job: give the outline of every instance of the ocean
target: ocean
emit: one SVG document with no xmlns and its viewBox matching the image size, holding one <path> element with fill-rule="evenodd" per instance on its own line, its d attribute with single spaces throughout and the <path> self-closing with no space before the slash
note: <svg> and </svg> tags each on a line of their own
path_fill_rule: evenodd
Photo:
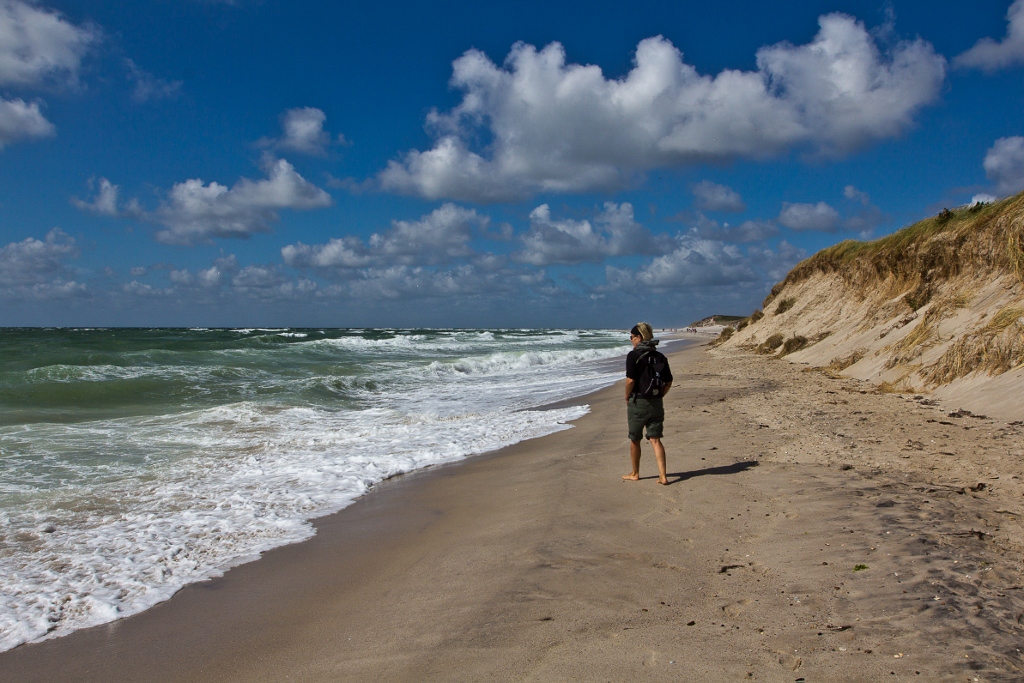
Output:
<svg viewBox="0 0 1024 683">
<path fill-rule="evenodd" d="M 622 377 L 622 360 L 629 347 L 625 332 L 604 330 L 210 329 L 0 329 L 0 650 L 134 614 L 170 597 L 184 585 L 215 576 L 274 547 L 303 540 L 314 534 L 310 519 L 342 509 L 383 479 L 433 465 L 450 462 L 563 429 L 589 410 L 584 406 L 550 406 L 611 384 Z"/>
</svg>

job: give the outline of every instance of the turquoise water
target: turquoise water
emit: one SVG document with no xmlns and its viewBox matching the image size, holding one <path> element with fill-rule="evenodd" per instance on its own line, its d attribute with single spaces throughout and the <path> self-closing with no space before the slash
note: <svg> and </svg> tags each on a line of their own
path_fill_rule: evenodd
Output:
<svg viewBox="0 0 1024 683">
<path fill-rule="evenodd" d="M 586 412 L 586 406 L 539 410 L 543 405 L 584 394 L 618 380 L 628 343 L 624 332 L 595 330 L 339 330 L 314 329 L 0 329 L 0 649 L 133 614 L 167 598 L 185 584 L 213 576 L 272 547 L 301 540 L 313 533 L 309 520 L 344 507 L 383 478 L 475 454 L 561 429 Z"/>
</svg>

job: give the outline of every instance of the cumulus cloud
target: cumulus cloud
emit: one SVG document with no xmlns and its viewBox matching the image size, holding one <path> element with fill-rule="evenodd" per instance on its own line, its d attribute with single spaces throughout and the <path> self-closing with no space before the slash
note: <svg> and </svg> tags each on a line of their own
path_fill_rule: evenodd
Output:
<svg viewBox="0 0 1024 683">
<path fill-rule="evenodd" d="M 762 275 L 763 281 L 767 283 L 775 283 L 782 280 L 795 265 L 807 257 L 807 251 L 782 240 L 774 250 L 768 247 L 754 245 L 747 250 L 747 256 L 752 267 L 759 271 Z"/>
<path fill-rule="evenodd" d="M 309 245 L 299 242 L 282 247 L 281 254 L 284 262 L 291 267 L 331 270 L 341 270 L 358 268 L 370 265 L 373 261 L 364 243 L 357 237 L 348 236 L 341 238 L 332 238 L 326 244 L 316 245 Z"/>
<path fill-rule="evenodd" d="M 272 223 L 278 220 L 277 211 L 282 209 L 305 210 L 326 207 L 331 204 L 331 197 L 320 188 L 307 181 L 285 159 L 266 159 L 265 163 L 266 179 L 255 181 L 243 177 L 230 188 L 215 182 L 206 184 L 200 179 L 191 179 L 174 185 L 164 203 L 145 217 L 164 226 L 156 235 L 158 241 L 169 244 L 188 245 L 210 242 L 214 237 L 227 238 L 246 238 L 256 233 L 268 232 Z"/>
<path fill-rule="evenodd" d="M 40 8 L 34 4 L 17 0 L 0 0 L 0 86 L 10 87 L 35 88 L 50 84 L 72 87 L 77 85 L 82 58 L 100 38 L 99 30 L 90 26 L 77 26 L 69 22 L 57 11 Z M 39 102 L 27 102 L 20 98 L 2 97 L 0 101 L 0 147 L 20 140 L 52 136 L 56 130 L 41 112 Z"/>
<path fill-rule="evenodd" d="M 1 0 L 0 5 L 0 86 L 34 86 L 49 80 L 60 82 L 73 86 L 77 84 L 78 74 L 83 57 L 101 37 L 99 30 L 91 26 L 77 26 L 67 21 L 61 13 L 39 7 L 34 3 L 17 0 Z"/>
<path fill-rule="evenodd" d="M 609 256 L 659 253 L 665 249 L 665 240 L 654 236 L 643 226 L 635 221 L 633 207 L 630 203 L 615 204 L 609 201 L 593 221 L 568 219 L 556 220 L 552 218 L 549 206 L 543 203 L 530 213 L 530 230 L 521 237 L 523 248 L 512 256 L 518 261 L 537 266 L 598 262 Z"/>
<path fill-rule="evenodd" d="M 812 231 L 833 232 L 838 229 L 840 222 L 840 216 L 837 210 L 825 202 L 814 204 L 784 202 L 783 207 L 777 219 L 780 224 L 791 229 L 799 231 Z"/>
<path fill-rule="evenodd" d="M 857 189 L 854 185 L 846 185 L 844 189 L 844 197 L 849 200 L 856 201 L 867 206 L 870 202 L 870 196 L 866 193 Z"/>
<path fill-rule="evenodd" d="M 39 102 L 28 103 L 19 98 L 9 100 L 0 98 L 0 149 L 9 144 L 25 139 L 47 137 L 52 136 L 55 132 L 54 126 L 41 114 Z"/>
<path fill-rule="evenodd" d="M 176 270 L 172 269 L 168 274 L 169 280 L 176 285 L 186 287 L 198 287 L 204 289 L 214 289 L 219 287 L 235 274 L 239 272 L 239 265 L 235 254 L 216 259 L 208 269 L 201 269 L 194 273 L 186 269 Z M 135 276 L 135 268 L 131 273 Z"/>
<path fill-rule="evenodd" d="M 694 185 L 691 189 L 696 201 L 696 206 L 702 210 L 730 212 L 742 212 L 746 210 L 746 206 L 739 194 L 729 187 L 705 180 Z"/>
<path fill-rule="evenodd" d="M 987 152 L 983 164 L 987 178 L 996 184 L 996 191 L 1003 196 L 1012 195 L 1024 189 L 1024 137 L 1018 136 L 999 138 Z"/>
<path fill-rule="evenodd" d="M 332 142 L 331 136 L 323 127 L 326 120 L 326 115 L 321 109 L 310 107 L 288 109 L 281 117 L 283 137 L 277 139 L 269 138 L 262 138 L 257 144 L 264 147 L 269 147 L 317 156 L 323 156 Z M 336 141 L 340 144 L 345 144 L 345 137 L 339 134 Z"/>
<path fill-rule="evenodd" d="M 391 262 L 406 264 L 429 264 L 449 261 L 455 258 L 470 256 L 473 252 L 468 245 L 474 226 L 486 228 L 489 218 L 477 214 L 476 210 L 464 209 L 449 202 L 418 221 L 393 221 L 391 229 L 381 234 L 373 234 L 369 241 L 372 252 Z"/>
<path fill-rule="evenodd" d="M 738 247 L 718 241 L 702 239 L 691 235 L 685 235 L 680 238 L 675 250 L 655 258 L 649 263 L 637 270 L 606 266 L 606 277 L 609 289 L 623 289 L 630 290 L 640 288 L 657 291 L 726 285 L 755 280 L 757 275 Z"/>
<path fill-rule="evenodd" d="M 153 100 L 172 98 L 178 95 L 182 85 L 182 81 L 170 81 L 159 78 L 137 66 L 133 60 L 126 58 L 124 62 L 127 69 L 127 79 L 134 84 L 132 98 L 137 102 L 141 103 Z"/>
<path fill-rule="evenodd" d="M 100 215 L 144 220 L 165 226 L 155 234 L 157 240 L 165 244 L 188 245 L 211 242 L 213 238 L 246 238 L 255 233 L 269 232 L 271 224 L 279 219 L 277 212 L 282 209 L 305 210 L 330 206 L 333 201 L 325 191 L 304 179 L 288 161 L 267 156 L 263 161 L 267 179 L 256 181 L 243 177 L 230 188 L 215 182 L 207 184 L 200 179 L 191 179 L 174 185 L 163 203 L 153 211 L 144 210 L 136 199 L 132 199 L 122 206 L 118 205 L 120 187 L 105 178 L 90 182 L 90 188 L 98 184 L 98 188 L 91 202 L 72 197 L 71 203 L 81 210 Z"/>
<path fill-rule="evenodd" d="M 1008 23 L 1007 32 L 1002 41 L 998 42 L 989 37 L 982 38 L 972 48 L 954 58 L 954 66 L 966 68 L 977 68 L 991 73 L 999 69 L 1024 63 L 1024 0 L 1015 0 L 1009 8 L 1006 16 Z"/>
<path fill-rule="evenodd" d="M 778 227 L 774 222 L 765 220 L 746 220 L 738 225 L 722 224 L 698 212 L 693 221 L 692 234 L 700 238 L 738 243 L 762 241 L 778 235 Z"/>
<path fill-rule="evenodd" d="M 491 294 L 515 292 L 521 293 L 530 289 L 550 293 L 557 289 L 542 270 L 518 270 L 505 267 L 493 268 L 476 264 L 463 264 L 444 270 L 439 270 L 401 265 L 368 269 L 360 273 L 360 277 L 347 282 L 343 293 L 356 298 L 369 300 L 392 299 L 418 299 L 478 296 Z"/>
<path fill-rule="evenodd" d="M 714 76 L 699 74 L 669 41 L 659 36 L 640 41 L 631 71 L 621 79 L 606 79 L 598 66 L 567 63 L 564 47 L 555 42 L 538 51 L 533 45 L 516 44 L 501 67 L 477 50 L 468 51 L 453 63 L 452 86 L 463 91 L 462 102 L 449 112 L 431 112 L 426 123 L 436 140 L 431 150 L 413 150 L 391 163 L 377 176 L 382 189 L 434 199 L 443 197 L 481 202 L 512 201 L 539 191 L 571 192 L 620 187 L 648 169 L 747 158 L 762 158 L 800 147 L 819 154 L 843 154 L 880 139 L 896 136 L 911 125 L 916 111 L 937 98 L 945 78 L 945 61 L 925 40 L 902 41 L 884 53 L 861 22 L 837 12 L 819 18 L 820 30 L 810 44 L 795 46 L 785 42 L 758 50 L 756 71 L 725 70 Z M 473 145 L 478 138 L 491 141 L 484 149 Z"/>
<path fill-rule="evenodd" d="M 26 296 L 34 298 L 57 298 L 82 294 L 86 286 L 71 279 L 71 272 L 66 261 L 79 255 L 79 250 L 74 239 L 59 229 L 54 227 L 43 240 L 30 237 L 18 242 L 11 242 L 0 249 L 0 291 L 9 296 Z"/>
<path fill-rule="evenodd" d="M 121 214 L 117 205 L 120 188 L 105 178 L 99 178 L 99 181 L 89 180 L 90 189 L 96 185 L 99 185 L 96 194 L 91 202 L 84 201 L 75 197 L 71 199 L 72 204 L 81 210 L 100 215 L 115 217 Z"/>
<path fill-rule="evenodd" d="M 389 230 L 371 235 L 367 243 L 354 236 L 334 238 L 321 245 L 307 245 L 300 242 L 283 247 L 281 252 L 284 262 L 291 267 L 339 271 L 373 266 L 394 265 L 435 265 L 475 255 L 469 244 L 475 229 L 485 235 L 490 219 L 474 210 L 447 203 L 416 221 L 394 220 Z"/>
<path fill-rule="evenodd" d="M 967 206 L 975 206 L 979 204 L 985 204 L 992 203 L 998 200 L 997 196 L 985 193 L 980 193 L 973 196 Z"/>
</svg>

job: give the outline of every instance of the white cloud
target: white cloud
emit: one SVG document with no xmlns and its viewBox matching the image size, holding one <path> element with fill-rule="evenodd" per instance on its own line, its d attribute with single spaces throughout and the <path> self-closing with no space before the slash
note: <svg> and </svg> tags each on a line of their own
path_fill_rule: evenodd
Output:
<svg viewBox="0 0 1024 683">
<path fill-rule="evenodd" d="M 742 212 L 746 210 L 746 206 L 739 194 L 729 187 L 705 180 L 694 185 L 691 190 L 696 200 L 697 207 L 704 210 L 730 212 Z"/>
<path fill-rule="evenodd" d="M 382 234 L 373 234 L 368 242 L 372 251 L 390 262 L 408 265 L 417 264 L 433 264 L 473 254 L 468 244 L 473 226 L 486 228 L 489 218 L 477 214 L 476 210 L 464 209 L 449 202 L 417 221 L 393 221 L 391 229 Z"/>
<path fill-rule="evenodd" d="M 77 85 L 82 58 L 100 38 L 99 30 L 90 26 L 76 26 L 70 23 L 57 11 L 40 8 L 34 4 L 17 0 L 0 0 L 0 86 L 12 87 L 37 88 L 52 83 L 73 87 Z M 52 136 L 55 132 L 54 126 L 41 113 L 39 101 L 29 103 L 22 99 L 2 97 L 0 101 L 0 149 L 8 144 L 22 140 Z"/>
<path fill-rule="evenodd" d="M 801 231 L 812 231 L 833 232 L 838 228 L 840 220 L 839 213 L 832 207 L 823 201 L 816 204 L 792 203 L 784 202 L 783 207 L 777 219 L 780 224 L 791 229 Z"/>
<path fill-rule="evenodd" d="M 735 246 L 716 241 L 702 239 L 689 234 L 681 237 L 676 248 L 669 253 L 655 258 L 648 264 L 636 270 L 606 266 L 606 277 L 609 289 L 644 289 L 658 291 L 725 285 L 754 280 L 758 277 L 740 250 Z"/>
<path fill-rule="evenodd" d="M 176 285 L 187 287 L 197 286 L 204 289 L 214 289 L 219 287 L 230 277 L 239 271 L 239 266 L 235 254 L 216 259 L 210 268 L 199 270 L 194 274 L 186 269 L 178 270 L 171 270 L 168 275 L 169 279 Z"/>
<path fill-rule="evenodd" d="M 665 240 L 654 237 L 646 228 L 635 221 L 632 205 L 628 203 L 616 204 L 607 202 L 592 224 L 590 220 L 553 219 L 548 204 L 541 204 L 530 213 L 530 230 L 521 237 L 523 249 L 513 255 L 516 260 L 536 266 L 598 262 L 609 256 L 659 253 L 665 249 Z"/>
<path fill-rule="evenodd" d="M 747 220 L 738 225 L 733 226 L 728 223 L 720 224 L 698 212 L 694 220 L 695 226 L 690 230 L 694 236 L 706 239 L 737 243 L 762 241 L 778 235 L 778 227 L 772 221 L 760 220 Z"/>
<path fill-rule="evenodd" d="M 999 197 L 985 193 L 980 193 L 973 196 L 967 206 L 975 206 L 979 204 L 985 204 L 997 202 Z"/>
<path fill-rule="evenodd" d="M 158 288 L 146 283 L 141 283 L 135 280 L 122 285 L 122 291 L 127 295 L 143 298 L 147 298 L 167 296 L 173 294 L 174 290 L 171 288 Z"/>
<path fill-rule="evenodd" d="M 76 85 L 82 58 L 101 37 L 99 30 L 91 26 L 76 26 L 67 21 L 60 12 L 41 8 L 33 3 L 16 0 L 1 0 L 0 5 L 0 86 L 36 86 L 48 80 L 59 81 L 72 86 Z"/>
<path fill-rule="evenodd" d="M 344 291 L 348 296 L 363 300 L 448 298 L 458 296 L 463 297 L 512 292 L 522 293 L 527 289 L 535 288 L 550 291 L 553 285 L 543 271 L 533 270 L 529 271 L 504 268 L 492 269 L 482 268 L 472 264 L 462 264 L 446 270 L 439 270 L 401 265 L 379 268 L 372 268 L 362 272 L 359 277 L 348 282 Z"/>
<path fill-rule="evenodd" d="M 295 244 L 287 245 L 281 249 L 282 258 L 287 265 L 298 268 L 329 269 L 350 269 L 359 268 L 370 265 L 373 261 L 364 243 L 356 237 L 349 236 L 342 238 L 331 238 L 328 243 L 320 245 L 307 245 L 301 242 Z"/>
<path fill-rule="evenodd" d="M 97 192 L 92 202 L 87 202 L 72 196 L 71 203 L 81 210 L 100 215 L 115 217 L 120 214 L 117 204 L 120 186 L 112 184 L 107 178 L 99 178 Z M 92 178 L 89 182 L 90 190 L 96 183 Z"/>
<path fill-rule="evenodd" d="M 981 69 L 988 72 L 1024 63 L 1024 0 L 1016 0 L 1009 8 L 1006 15 L 1008 23 L 1007 32 L 1001 43 L 989 37 L 982 38 L 971 48 L 954 59 L 954 66 Z"/>
<path fill-rule="evenodd" d="M 305 180 L 285 159 L 266 159 L 267 179 L 255 181 L 243 177 L 230 188 L 215 182 L 206 184 L 200 179 L 191 179 L 173 186 L 165 203 L 145 217 L 164 226 L 156 235 L 158 241 L 169 244 L 191 245 L 199 243 L 209 243 L 214 237 L 227 238 L 246 238 L 255 233 L 268 232 L 272 223 L 278 220 L 277 211 L 281 209 L 305 210 L 329 206 L 332 200 L 326 192 Z"/>
<path fill-rule="evenodd" d="M 288 109 L 281 117 L 283 136 L 278 139 L 263 138 L 257 142 L 259 146 L 292 151 L 317 156 L 323 156 L 331 143 L 331 135 L 322 128 L 327 116 L 321 109 L 310 107 Z M 339 135 L 337 140 L 339 144 L 345 144 L 344 136 Z"/>
<path fill-rule="evenodd" d="M 47 137 L 54 135 L 56 128 L 41 114 L 39 102 L 27 103 L 19 98 L 9 100 L 0 98 L 0 149 L 9 144 L 23 139 Z"/>
<path fill-rule="evenodd" d="M 807 257 L 806 250 L 796 247 L 783 240 L 778 245 L 776 251 L 766 247 L 752 246 L 746 251 L 752 267 L 756 268 L 761 273 L 764 282 L 771 284 L 781 281 L 795 265 Z"/>
<path fill-rule="evenodd" d="M 983 165 L 987 177 L 996 184 L 996 191 L 1003 196 L 1012 195 L 1024 189 L 1024 137 L 1018 136 L 1012 136 L 997 139 L 992 147 L 988 150 L 984 160 Z"/>
<path fill-rule="evenodd" d="M 870 196 L 866 193 L 857 189 L 854 185 L 846 185 L 844 189 L 844 197 L 849 200 L 856 201 L 867 206 L 870 202 Z"/>
<path fill-rule="evenodd" d="M 165 226 L 156 233 L 157 240 L 167 244 L 190 245 L 210 242 L 215 237 L 245 238 L 255 233 L 268 232 L 272 223 L 278 220 L 277 211 L 281 209 L 305 210 L 329 206 L 332 200 L 326 192 L 305 180 L 287 160 L 264 157 L 264 168 L 268 177 L 257 182 L 243 177 L 231 189 L 214 181 L 206 185 L 201 179 L 191 179 L 173 186 L 166 201 L 153 211 L 145 211 L 136 199 L 131 199 L 122 207 L 118 206 L 120 188 L 105 178 L 99 178 L 97 191 L 91 202 L 72 197 L 71 202 L 79 209 L 100 215 L 145 220 Z M 90 180 L 90 189 L 96 181 Z"/>
<path fill-rule="evenodd" d="M 85 291 L 85 286 L 70 279 L 72 274 L 65 260 L 78 257 L 79 252 L 74 239 L 59 229 L 54 227 L 42 241 L 29 237 L 20 242 L 12 242 L 0 249 L 0 292 L 8 296 L 39 298 L 59 298 L 81 294 Z"/>
<path fill-rule="evenodd" d="M 232 254 L 215 260 L 210 267 L 193 272 L 186 269 L 171 269 L 168 275 L 170 286 L 162 289 L 133 281 L 124 287 L 124 292 L 140 296 L 175 295 L 193 301 L 229 300 L 232 295 L 240 295 L 251 299 L 274 300 L 292 300 L 313 295 L 318 292 L 319 286 L 307 278 L 293 278 L 282 272 L 277 264 L 256 264 L 240 267 L 236 256 Z"/>
<path fill-rule="evenodd" d="M 300 296 L 308 296 L 317 291 L 318 285 L 314 282 L 305 278 L 292 279 L 282 273 L 276 265 L 251 265 L 241 269 L 231 277 L 231 287 L 235 292 L 260 299 L 293 299 Z"/>
<path fill-rule="evenodd" d="M 394 220 L 389 230 L 371 235 L 367 244 L 352 236 L 333 238 L 322 245 L 307 245 L 300 242 L 283 247 L 281 252 L 284 262 L 291 267 L 340 271 L 371 266 L 404 265 L 434 265 L 475 255 L 469 244 L 474 226 L 482 234 L 486 234 L 489 218 L 469 209 L 447 203 L 416 221 Z"/>
<path fill-rule="evenodd" d="M 129 81 L 134 82 L 135 86 L 131 97 L 137 102 L 146 102 L 152 100 L 167 99 L 178 95 L 182 85 L 182 81 L 170 81 L 158 78 L 137 66 L 133 60 L 127 58 L 123 61 L 128 70 L 127 77 Z"/>
<path fill-rule="evenodd" d="M 432 199 L 444 197 L 482 202 L 515 200 L 539 191 L 572 192 L 624 186 L 646 169 L 746 158 L 761 158 L 800 147 L 821 154 L 842 154 L 879 139 L 896 136 L 912 124 L 915 112 L 937 98 L 945 77 L 945 60 L 924 40 L 901 42 L 884 55 L 863 25 L 851 17 L 837 13 L 820 17 L 820 30 L 811 43 L 797 47 L 784 42 L 757 51 L 758 71 L 725 70 L 715 76 L 702 75 L 683 61 L 681 53 L 664 37 L 647 38 L 638 44 L 634 67 L 623 79 L 607 80 L 599 67 L 567 63 L 563 47 L 555 42 L 539 51 L 531 45 L 516 43 L 501 68 L 480 51 L 470 50 L 453 63 L 452 85 L 464 91 L 461 103 L 448 113 L 431 112 L 427 121 L 437 140 L 429 151 L 413 150 L 378 174 L 383 189 Z M 492 141 L 486 149 L 473 149 L 472 141 L 481 137 Z"/>
</svg>

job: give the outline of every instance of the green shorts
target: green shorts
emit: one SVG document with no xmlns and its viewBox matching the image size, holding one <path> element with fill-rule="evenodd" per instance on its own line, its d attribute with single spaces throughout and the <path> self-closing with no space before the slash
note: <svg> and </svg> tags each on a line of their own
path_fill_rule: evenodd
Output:
<svg viewBox="0 0 1024 683">
<path fill-rule="evenodd" d="M 647 399 L 637 397 L 628 399 L 627 406 L 627 419 L 629 432 L 628 434 L 630 441 L 636 442 L 641 440 L 645 426 L 647 439 L 662 438 L 663 433 L 664 413 L 663 399 L 659 397 Z"/>
</svg>

